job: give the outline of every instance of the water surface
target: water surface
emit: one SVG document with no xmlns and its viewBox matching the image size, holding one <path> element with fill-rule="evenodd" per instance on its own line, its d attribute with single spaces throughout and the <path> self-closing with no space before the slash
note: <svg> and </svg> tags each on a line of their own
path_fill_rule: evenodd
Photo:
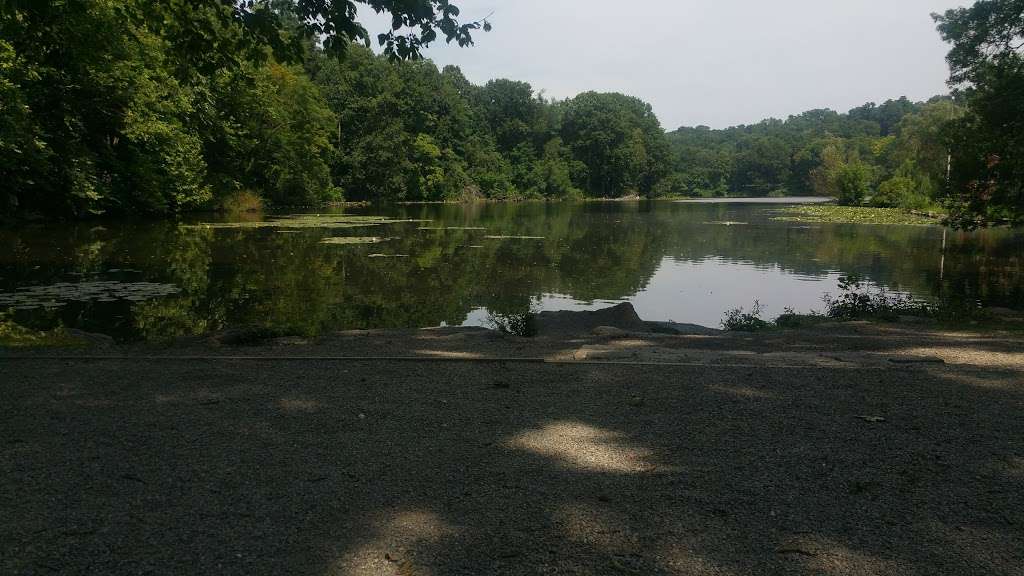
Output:
<svg viewBox="0 0 1024 576">
<path fill-rule="evenodd" d="M 264 325 L 291 333 L 310 334 L 339 329 L 485 325 L 490 312 L 506 314 L 531 310 L 590 309 L 631 301 L 643 318 L 718 326 L 725 310 L 760 300 L 770 318 L 787 307 L 800 311 L 821 310 L 823 294 L 836 291 L 836 280 L 842 274 L 857 273 L 886 288 L 931 300 L 940 296 L 974 299 L 986 305 L 1024 307 L 1021 262 L 1024 251 L 1024 233 L 1001 229 L 968 233 L 948 231 L 943 253 L 943 228 L 936 226 L 809 224 L 774 221 L 779 205 L 638 202 L 634 203 L 423 205 L 338 210 L 327 216 L 304 215 L 270 226 L 273 215 L 249 215 L 233 218 L 191 217 L 181 221 L 115 221 L 21 227 L 0 231 L 0 307 L 21 323 L 40 328 L 63 325 L 109 334 L 125 341 L 201 334 L 234 325 Z"/>
</svg>

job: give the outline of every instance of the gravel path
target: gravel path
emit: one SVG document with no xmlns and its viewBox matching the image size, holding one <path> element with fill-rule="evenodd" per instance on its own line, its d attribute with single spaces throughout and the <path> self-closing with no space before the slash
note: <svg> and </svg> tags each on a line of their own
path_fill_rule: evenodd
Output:
<svg viewBox="0 0 1024 576">
<path fill-rule="evenodd" d="M 856 326 L 842 334 L 833 330 L 755 337 L 620 337 L 528 341 L 469 331 L 344 335 L 311 345 L 232 348 L 116 349 L 72 354 L 125 356 L 105 359 L 0 357 L 0 574 L 295 574 L 310 575 L 651 574 L 1024 575 L 1024 349 L 1018 339 L 882 331 Z M 223 356 L 367 355 L 372 352 L 457 360 L 428 362 L 236 359 Z M 561 359 L 569 363 L 460 361 L 483 356 Z M 574 359 L 648 362 L 664 359 L 674 365 L 572 363 Z"/>
</svg>

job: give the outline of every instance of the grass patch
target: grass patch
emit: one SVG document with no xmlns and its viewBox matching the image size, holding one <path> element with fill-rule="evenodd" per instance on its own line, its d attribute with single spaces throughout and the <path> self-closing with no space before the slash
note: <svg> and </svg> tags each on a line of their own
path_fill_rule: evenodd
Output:
<svg viewBox="0 0 1024 576">
<path fill-rule="evenodd" d="M 73 336 L 62 326 L 47 331 L 38 331 L 23 326 L 0 314 L 0 347 L 15 348 L 79 347 L 85 346 L 89 343 L 83 339 Z"/>
<path fill-rule="evenodd" d="M 812 223 L 845 223 L 868 224 L 912 225 L 939 225 L 940 221 L 931 217 L 913 213 L 898 208 L 881 208 L 850 206 L 822 205 L 805 205 L 783 208 L 777 211 L 779 215 L 772 218 L 773 221 L 778 221 Z"/>
<path fill-rule="evenodd" d="M 225 196 L 220 202 L 218 207 L 220 211 L 237 214 L 237 213 L 260 212 L 264 211 L 264 203 L 261 197 L 255 192 L 248 190 L 240 190 Z"/>
</svg>

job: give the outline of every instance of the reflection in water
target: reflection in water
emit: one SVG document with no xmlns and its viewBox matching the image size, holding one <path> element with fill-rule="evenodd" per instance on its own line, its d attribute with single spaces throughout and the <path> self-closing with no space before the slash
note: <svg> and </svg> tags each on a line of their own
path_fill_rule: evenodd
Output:
<svg viewBox="0 0 1024 576">
<path fill-rule="evenodd" d="M 60 307 L 11 310 L 18 322 L 41 328 L 63 324 L 126 339 L 157 339 L 204 333 L 231 325 L 252 324 L 303 335 L 348 328 L 396 328 L 485 323 L 489 311 L 508 315 L 528 310 L 600 308 L 622 300 L 632 301 L 642 317 L 716 326 L 725 310 L 760 300 L 772 315 L 789 306 L 801 312 L 821 307 L 821 295 L 834 289 L 840 273 L 860 273 L 876 283 L 924 298 L 947 297 L 978 299 L 988 305 L 1024 306 L 1021 266 L 1024 234 L 1007 230 L 947 234 L 945 255 L 940 227 L 798 224 L 770 221 L 775 205 L 646 203 L 425 205 L 350 211 L 343 223 L 363 223 L 359 217 L 378 216 L 390 219 L 372 228 L 374 236 L 390 239 L 386 244 L 322 243 L 334 237 L 366 238 L 366 227 L 338 228 L 340 213 L 321 218 L 327 225 L 317 226 L 318 217 L 306 216 L 286 234 L 269 225 L 197 226 L 198 219 L 182 222 L 80 224 L 73 226 L 37 226 L 0 231 L 0 271 L 0 293 L 9 295 L 23 288 L 86 282 L 148 283 L 174 288 L 152 298 L 72 300 Z"/>
</svg>

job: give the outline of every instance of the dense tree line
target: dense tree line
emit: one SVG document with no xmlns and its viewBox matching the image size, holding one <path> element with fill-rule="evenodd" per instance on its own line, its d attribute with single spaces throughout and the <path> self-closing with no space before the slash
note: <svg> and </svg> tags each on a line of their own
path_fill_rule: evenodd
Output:
<svg viewBox="0 0 1024 576">
<path fill-rule="evenodd" d="M 926 103 L 915 103 L 903 98 L 878 105 L 870 103 L 842 114 L 827 109 L 809 111 L 783 121 L 772 119 L 753 125 L 714 130 L 705 127 L 681 128 L 667 135 L 672 145 L 674 170 L 670 191 L 677 194 L 709 196 L 741 195 L 752 196 L 818 195 L 836 197 L 851 205 L 869 201 L 877 205 L 924 208 L 938 201 L 945 182 L 948 153 L 943 128 L 948 121 L 963 114 L 961 107 L 950 99 L 937 97 Z"/>
<path fill-rule="evenodd" d="M 441 69 L 419 58 L 421 49 L 440 37 L 466 46 L 484 22 L 459 22 L 459 9 L 446 0 L 358 0 L 374 9 L 392 13 L 395 28 L 377 38 L 385 53 L 375 56 L 366 46 L 371 35 L 356 22 L 355 3 L 337 0 L 270 0 L 259 2 L 100 0 L 70 0 L 0 3 L 0 213 L 78 216 L 110 212 L 167 214 L 216 207 L 245 191 L 275 205 L 310 205 L 335 200 L 409 201 L 695 195 L 827 195 L 848 203 L 924 209 L 945 204 L 963 224 L 1021 217 L 1024 78 L 1021 53 L 1024 0 L 986 0 L 936 17 L 941 35 L 954 46 L 949 58 L 955 95 L 915 103 L 903 98 L 839 113 L 825 109 L 728 129 L 682 128 L 666 134 L 649 105 L 631 96 L 588 92 L 564 101 L 547 100 L 527 83 L 502 79 L 475 86 L 455 66 Z"/>
</svg>

